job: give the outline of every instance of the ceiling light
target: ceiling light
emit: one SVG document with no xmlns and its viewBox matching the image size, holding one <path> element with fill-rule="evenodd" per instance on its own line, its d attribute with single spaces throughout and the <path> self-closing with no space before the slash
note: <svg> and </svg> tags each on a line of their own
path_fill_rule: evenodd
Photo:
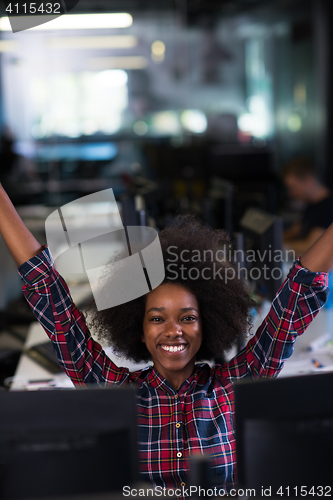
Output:
<svg viewBox="0 0 333 500">
<path fill-rule="evenodd" d="M 19 44 L 15 41 L 9 40 L 0 40 L 0 52 L 11 52 L 17 50 Z"/>
<path fill-rule="evenodd" d="M 151 56 L 152 60 L 156 63 L 160 63 L 164 61 L 165 55 L 165 43 L 159 40 L 157 40 L 151 44 Z"/>
<path fill-rule="evenodd" d="M 127 85 L 128 79 L 128 75 L 124 70 L 120 69 L 112 69 L 110 70 L 105 70 L 97 74 L 94 78 L 95 84 L 102 88 L 109 87 L 122 87 Z"/>
<path fill-rule="evenodd" d="M 250 133 L 253 137 L 262 138 L 266 137 L 268 135 L 268 131 L 267 124 L 261 115 L 258 115 L 250 113 L 244 113 L 239 116 L 237 121 L 239 130 L 243 132 Z"/>
<path fill-rule="evenodd" d="M 156 56 L 160 56 L 164 55 L 165 51 L 165 46 L 164 42 L 158 40 L 154 42 L 151 47 L 152 54 L 153 54 Z"/>
<path fill-rule="evenodd" d="M 147 67 L 148 61 L 145 57 L 141 56 L 124 56 L 120 57 L 102 57 L 90 58 L 86 59 L 87 67 L 91 70 L 116 69 L 143 69 Z"/>
<path fill-rule="evenodd" d="M 127 13 L 115 13 L 111 14 L 69 14 L 61 15 L 49 21 L 49 16 L 38 16 L 41 24 L 28 29 L 30 30 L 54 30 L 77 29 L 96 29 L 119 28 L 125 28 L 131 26 L 133 22 L 133 19 L 131 15 Z M 0 18 L 0 30 L 5 31 L 13 31 L 8 16 Z M 29 18 L 31 17 L 31 22 L 36 19 L 37 16 L 23 16 L 21 19 L 28 24 Z M 15 16 L 18 21 L 20 18 Z"/>
<path fill-rule="evenodd" d="M 47 41 L 47 46 L 56 49 L 110 49 L 133 48 L 138 44 L 138 40 L 135 36 L 127 35 L 123 36 L 98 36 L 76 37 L 49 38 Z"/>
<path fill-rule="evenodd" d="M 188 130 L 194 133 L 204 133 L 207 129 L 207 119 L 205 115 L 202 111 L 196 110 L 184 110 L 181 115 L 181 122 L 184 127 Z"/>
<path fill-rule="evenodd" d="M 153 128 L 155 133 L 162 134 L 175 135 L 180 133 L 181 129 L 178 114 L 173 111 L 162 111 L 164 112 L 159 112 L 155 114 L 152 118 L 152 122 Z"/>
</svg>

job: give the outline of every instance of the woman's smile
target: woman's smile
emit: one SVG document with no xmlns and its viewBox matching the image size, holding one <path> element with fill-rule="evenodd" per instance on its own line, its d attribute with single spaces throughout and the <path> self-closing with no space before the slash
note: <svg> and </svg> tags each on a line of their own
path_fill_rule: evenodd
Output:
<svg viewBox="0 0 333 500">
<path fill-rule="evenodd" d="M 173 353 L 177 353 L 181 352 L 185 350 L 187 345 L 186 343 L 182 343 L 180 344 L 172 344 L 174 345 L 162 344 L 160 345 L 162 349 L 168 352 Z"/>
</svg>

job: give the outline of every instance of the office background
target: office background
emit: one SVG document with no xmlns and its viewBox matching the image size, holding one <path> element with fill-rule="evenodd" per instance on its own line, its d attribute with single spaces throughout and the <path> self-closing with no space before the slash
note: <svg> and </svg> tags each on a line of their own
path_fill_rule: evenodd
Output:
<svg viewBox="0 0 333 500">
<path fill-rule="evenodd" d="M 0 79 L 1 179 L 29 228 L 45 243 L 44 220 L 55 208 L 102 189 L 112 188 L 121 209 L 127 208 L 129 218 L 143 210 L 146 224 L 161 230 L 176 213 L 194 213 L 214 227 L 224 227 L 233 235 L 242 231 L 241 219 L 248 208 L 255 208 L 282 219 L 285 228 L 299 219 L 302 205 L 288 198 L 280 174 L 282 166 L 299 155 L 313 161 L 321 181 L 332 187 L 332 68 L 332 8 L 328 0 L 247 0 L 195 0 L 128 1 L 81 0 L 67 16 L 103 14 L 109 27 L 81 27 L 73 25 L 68 29 L 50 29 L 46 24 L 37 29 L 11 33 L 4 5 L 0 5 Z M 14 374 L 34 318 L 21 297 L 21 283 L 15 265 L 1 240 L 0 306 L 2 359 L 1 384 Z M 79 283 L 79 300 L 86 298 L 84 284 Z M 270 297 L 265 288 L 260 288 L 260 301 Z"/>
</svg>

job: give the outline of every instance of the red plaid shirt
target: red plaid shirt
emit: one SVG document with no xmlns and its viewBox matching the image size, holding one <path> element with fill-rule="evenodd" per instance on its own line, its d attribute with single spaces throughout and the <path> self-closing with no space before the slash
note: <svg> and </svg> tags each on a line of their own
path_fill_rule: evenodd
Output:
<svg viewBox="0 0 333 500">
<path fill-rule="evenodd" d="M 24 294 L 37 318 L 52 341 L 60 364 L 75 385 L 97 384 L 102 385 L 135 383 L 138 388 L 138 418 L 139 438 L 138 443 L 142 478 L 157 487 L 180 488 L 186 485 L 186 474 L 188 470 L 188 457 L 195 453 L 209 454 L 212 460 L 213 481 L 216 486 L 227 488 L 236 483 L 236 449 L 235 444 L 233 379 L 248 377 L 276 377 L 282 368 L 284 361 L 292 354 L 294 341 L 305 330 L 324 304 L 327 296 L 327 274 L 310 272 L 296 261 L 287 278 L 274 299 L 269 313 L 262 324 L 243 350 L 227 364 L 211 367 L 205 363 L 197 364 L 193 373 L 181 386 L 178 391 L 152 367 L 134 372 L 118 367 L 107 357 L 102 348 L 91 336 L 83 317 L 73 303 L 67 285 L 55 269 L 52 257 L 47 248 L 20 267 L 19 272 L 26 283 L 23 287 Z"/>
</svg>

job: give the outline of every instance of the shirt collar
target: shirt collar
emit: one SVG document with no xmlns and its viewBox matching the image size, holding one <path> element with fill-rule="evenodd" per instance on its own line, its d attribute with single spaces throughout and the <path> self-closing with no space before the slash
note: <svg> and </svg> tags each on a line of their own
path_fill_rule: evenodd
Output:
<svg viewBox="0 0 333 500">
<path fill-rule="evenodd" d="M 150 370 L 147 377 L 147 381 L 152 387 L 156 388 L 161 389 L 166 392 L 173 395 L 177 394 L 180 395 L 186 392 L 193 387 L 199 377 L 201 369 L 202 364 L 196 364 L 193 372 L 191 376 L 189 377 L 183 382 L 178 390 L 174 389 L 170 383 L 156 370 L 154 366 L 150 367 Z"/>
</svg>

